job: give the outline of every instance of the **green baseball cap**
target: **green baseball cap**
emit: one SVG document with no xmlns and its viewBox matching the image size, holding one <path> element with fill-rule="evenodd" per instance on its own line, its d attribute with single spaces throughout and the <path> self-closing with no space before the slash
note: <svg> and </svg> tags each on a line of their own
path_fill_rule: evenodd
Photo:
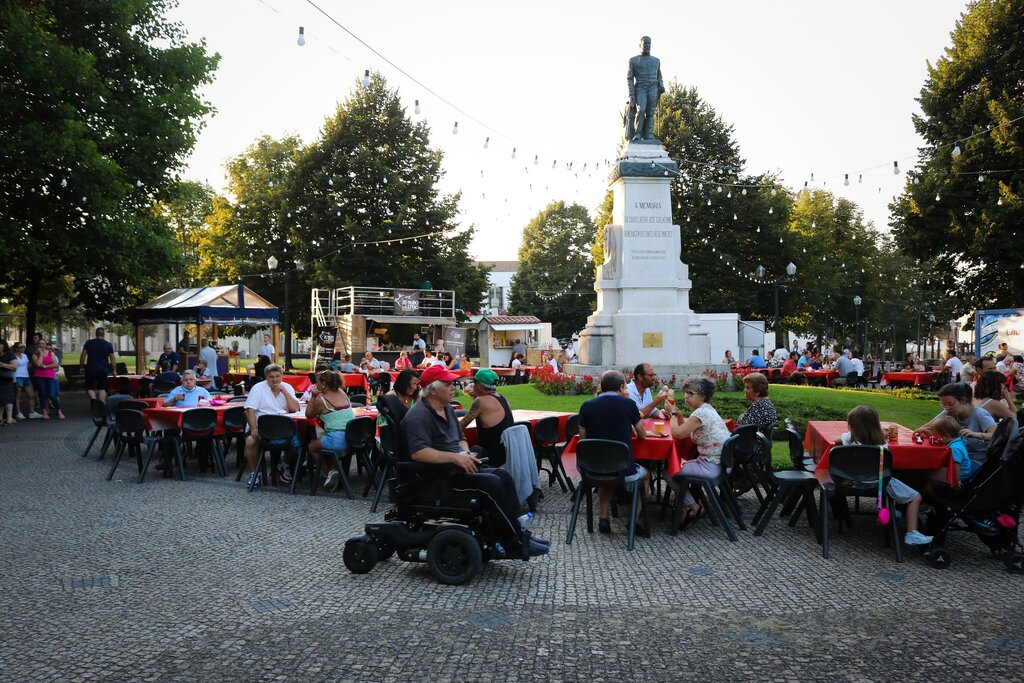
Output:
<svg viewBox="0 0 1024 683">
<path fill-rule="evenodd" d="M 485 368 L 477 371 L 473 378 L 476 381 L 489 386 L 495 386 L 498 381 L 498 376 L 493 370 Z"/>
</svg>

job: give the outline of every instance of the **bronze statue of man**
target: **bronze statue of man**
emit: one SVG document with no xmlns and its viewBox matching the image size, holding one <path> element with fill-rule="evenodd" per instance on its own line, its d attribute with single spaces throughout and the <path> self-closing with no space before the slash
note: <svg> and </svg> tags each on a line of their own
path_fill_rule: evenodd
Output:
<svg viewBox="0 0 1024 683">
<path fill-rule="evenodd" d="M 651 37 L 645 36 L 640 40 L 641 54 L 630 58 L 627 79 L 629 94 L 628 111 L 635 111 L 632 141 L 654 140 L 653 128 L 655 112 L 661 94 L 665 92 L 660 66 L 660 60 L 650 55 Z M 630 127 L 627 123 L 627 136 Z"/>
</svg>

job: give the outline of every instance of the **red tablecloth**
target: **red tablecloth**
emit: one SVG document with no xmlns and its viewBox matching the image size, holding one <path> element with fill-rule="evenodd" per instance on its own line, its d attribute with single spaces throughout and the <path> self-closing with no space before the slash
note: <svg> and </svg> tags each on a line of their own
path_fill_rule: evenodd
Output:
<svg viewBox="0 0 1024 683">
<path fill-rule="evenodd" d="M 960 485 L 957 479 L 951 450 L 946 446 L 932 446 L 926 442 L 920 445 L 913 442 L 913 431 L 899 424 L 899 438 L 897 442 L 886 444 L 893 457 L 893 471 L 908 470 L 939 470 L 945 466 L 947 483 L 955 487 Z M 849 428 L 845 421 L 810 421 L 807 426 L 804 443 L 804 448 L 817 463 L 815 474 L 823 484 L 831 481 L 828 472 L 830 452 L 835 442 Z M 883 427 L 895 423 L 883 422 Z"/>
<path fill-rule="evenodd" d="M 891 372 L 883 373 L 880 382 L 880 386 L 885 386 L 891 383 L 910 383 L 914 386 L 922 386 L 931 384 L 933 372 L 904 371 L 902 372 Z"/>
<path fill-rule="evenodd" d="M 131 391 L 136 392 L 140 391 L 140 380 L 147 375 L 130 374 L 132 375 L 126 375 L 108 376 L 108 392 L 115 393 L 118 391 L 118 378 L 127 378 L 131 384 Z"/>
<path fill-rule="evenodd" d="M 638 439 L 634 436 L 631 443 L 632 453 L 635 460 L 659 461 L 667 461 L 666 470 L 668 476 L 674 475 L 680 468 L 683 460 L 690 460 L 697 456 L 696 446 L 690 437 L 682 439 L 675 439 L 670 436 L 664 437 L 654 437 L 648 436 L 644 439 Z M 657 425 L 661 424 L 666 434 L 670 434 L 670 427 L 667 420 L 643 419 L 645 431 L 657 431 Z M 575 456 L 576 447 L 580 437 L 573 437 L 563 452 L 563 456 Z M 735 422 L 731 420 L 725 420 L 726 425 L 730 432 L 735 429 Z"/>
<path fill-rule="evenodd" d="M 362 388 L 364 394 L 369 394 L 370 388 L 368 378 L 362 373 L 341 373 L 342 385 L 346 388 L 355 387 Z M 301 391 L 305 391 L 305 386 Z"/>
<path fill-rule="evenodd" d="M 809 379 L 823 379 L 826 385 L 831 386 L 832 380 L 833 380 L 839 377 L 839 373 L 834 370 L 801 370 L 800 372 Z"/>
<path fill-rule="evenodd" d="M 761 373 L 767 375 L 768 368 L 739 367 L 731 370 L 730 371 L 731 374 L 739 376 L 745 376 L 749 374 L 756 373 Z"/>
<path fill-rule="evenodd" d="M 312 384 L 309 379 L 308 374 L 299 374 L 287 373 L 283 375 L 283 381 L 292 386 L 296 393 L 301 394 Z"/>
<path fill-rule="evenodd" d="M 161 407 L 146 408 L 143 412 L 150 430 L 160 430 L 180 428 L 183 414 L 191 408 L 169 407 Z M 215 406 L 208 406 L 217 412 L 217 426 L 214 433 L 220 435 L 224 433 L 224 414 L 228 409 L 245 405 L 239 402 Z M 318 421 L 314 418 L 306 418 L 304 405 L 298 412 L 289 415 L 297 424 L 315 426 Z M 369 416 L 374 418 L 378 415 L 375 410 L 369 410 L 361 408 L 354 408 L 355 417 Z"/>
<path fill-rule="evenodd" d="M 530 422 L 533 427 L 541 419 L 554 416 L 559 418 L 559 426 L 558 428 L 559 440 L 565 439 L 565 430 L 567 418 L 573 413 L 550 411 L 524 410 L 526 409 L 517 410 L 513 409 L 512 414 L 515 422 Z M 470 446 L 477 445 L 477 431 L 475 423 L 464 430 L 467 441 Z"/>
<path fill-rule="evenodd" d="M 489 368 L 493 371 L 500 377 L 511 377 L 515 375 L 515 370 L 509 367 L 503 366 L 493 366 Z M 526 376 L 530 376 L 535 371 L 547 366 L 529 366 L 523 365 L 520 368 Z M 474 372 L 482 368 L 477 368 L 472 371 Z"/>
</svg>

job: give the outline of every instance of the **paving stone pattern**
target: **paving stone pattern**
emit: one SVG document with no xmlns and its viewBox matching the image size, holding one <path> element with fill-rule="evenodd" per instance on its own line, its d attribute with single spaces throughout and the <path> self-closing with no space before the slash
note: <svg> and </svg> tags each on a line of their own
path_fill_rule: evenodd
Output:
<svg viewBox="0 0 1024 683">
<path fill-rule="evenodd" d="M 622 522 L 613 522 L 613 535 L 588 534 L 581 522 L 572 546 L 565 545 L 569 496 L 549 487 L 534 525 L 538 534 L 553 541 L 551 556 L 528 562 L 493 562 L 467 587 L 440 587 L 423 566 L 390 560 L 363 577 L 348 574 L 341 561 L 343 543 L 371 519 L 368 500 L 262 489 L 249 495 L 241 483 L 191 471 L 187 482 L 152 476 L 141 486 L 134 482 L 134 463 L 123 463 L 112 482 L 103 481 L 110 462 L 78 457 L 92 431 L 82 393 L 64 396 L 70 420 L 23 423 L 0 431 L 0 681 L 508 681 L 825 680 L 1020 681 L 1024 674 L 1024 577 L 1009 575 L 973 536 L 956 535 L 950 545 L 953 563 L 947 571 L 932 570 L 913 549 L 900 566 L 869 517 L 856 518 L 853 529 L 834 536 L 831 560 L 823 560 L 808 528 L 774 521 L 761 539 L 742 531 L 734 544 L 705 520 L 674 538 L 661 523 L 628 554 Z M 741 502 L 748 520 L 757 502 L 749 493 Z"/>
</svg>

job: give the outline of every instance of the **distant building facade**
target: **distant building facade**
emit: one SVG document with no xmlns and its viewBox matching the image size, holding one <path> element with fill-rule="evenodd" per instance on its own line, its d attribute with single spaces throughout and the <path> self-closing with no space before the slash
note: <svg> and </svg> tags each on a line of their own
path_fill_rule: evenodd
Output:
<svg viewBox="0 0 1024 683">
<path fill-rule="evenodd" d="M 510 303 L 511 283 L 512 276 L 519 270 L 519 261 L 477 261 L 476 265 L 483 267 L 490 268 L 488 287 L 488 295 L 480 312 L 484 315 L 506 315 Z"/>
</svg>

